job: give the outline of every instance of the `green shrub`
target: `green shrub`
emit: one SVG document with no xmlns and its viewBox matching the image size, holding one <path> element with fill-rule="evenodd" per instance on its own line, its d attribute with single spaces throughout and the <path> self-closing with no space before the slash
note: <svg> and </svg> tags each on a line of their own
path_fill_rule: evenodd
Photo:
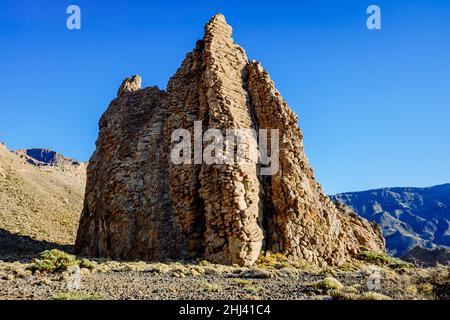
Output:
<svg viewBox="0 0 450 320">
<path fill-rule="evenodd" d="M 413 266 L 412 264 L 404 261 L 400 259 L 392 257 L 386 254 L 370 251 L 362 251 L 357 255 L 357 259 L 371 263 L 379 265 L 385 265 L 390 267 L 394 269 L 409 268 Z"/>
<path fill-rule="evenodd" d="M 93 270 L 96 266 L 97 265 L 95 261 L 92 261 L 88 259 L 85 258 L 80 261 L 79 260 L 79 264 L 80 268 L 84 268 L 88 269 Z"/>
<path fill-rule="evenodd" d="M 199 263 L 200 266 L 206 266 L 210 264 L 207 260 L 201 260 Z"/>
<path fill-rule="evenodd" d="M 41 253 L 39 258 L 34 259 L 32 265 L 28 268 L 33 272 L 37 271 L 42 272 L 50 272 L 48 273 L 66 271 L 70 266 L 77 265 L 78 262 L 75 256 L 63 252 L 56 249 L 51 249 L 53 250 L 48 250 Z"/>
</svg>

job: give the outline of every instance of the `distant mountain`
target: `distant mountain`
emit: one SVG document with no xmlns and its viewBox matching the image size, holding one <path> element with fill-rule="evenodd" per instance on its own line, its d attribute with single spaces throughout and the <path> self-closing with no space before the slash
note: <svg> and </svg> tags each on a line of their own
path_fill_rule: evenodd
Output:
<svg viewBox="0 0 450 320">
<path fill-rule="evenodd" d="M 34 149 L 14 151 L 9 151 L 5 145 L 0 143 L 0 260 L 5 259 L 10 254 L 21 254 L 35 247 L 40 249 L 40 244 L 48 245 L 52 243 L 63 245 L 73 244 L 75 237 L 83 201 L 86 176 L 86 164 L 63 156 L 53 151 L 45 149 Z"/>
<path fill-rule="evenodd" d="M 36 148 L 30 149 L 24 149 L 13 151 L 18 155 L 25 159 L 28 162 L 36 166 L 63 166 L 67 165 L 76 166 L 80 166 L 81 164 L 79 161 L 65 157 L 61 154 L 57 152 L 48 149 Z"/>
<path fill-rule="evenodd" d="M 439 247 L 450 248 L 450 183 L 426 188 L 388 188 L 358 192 L 343 193 L 332 196 L 333 200 L 342 202 L 348 205 L 367 220 L 376 222 L 381 225 L 389 253 L 401 257 L 405 255 L 412 249 L 417 246 L 429 249 Z"/>
</svg>

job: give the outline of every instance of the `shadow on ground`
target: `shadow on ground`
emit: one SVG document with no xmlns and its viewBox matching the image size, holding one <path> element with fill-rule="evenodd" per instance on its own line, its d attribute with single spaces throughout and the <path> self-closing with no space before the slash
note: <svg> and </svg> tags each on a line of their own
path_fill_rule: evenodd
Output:
<svg viewBox="0 0 450 320">
<path fill-rule="evenodd" d="M 12 233 L 4 229 L 0 228 L 0 260 L 12 262 L 13 261 L 27 261 L 39 255 L 43 251 L 53 249 L 58 249 L 69 253 L 73 253 L 73 245 L 61 245 L 61 244 L 37 240 L 30 237 Z"/>
</svg>

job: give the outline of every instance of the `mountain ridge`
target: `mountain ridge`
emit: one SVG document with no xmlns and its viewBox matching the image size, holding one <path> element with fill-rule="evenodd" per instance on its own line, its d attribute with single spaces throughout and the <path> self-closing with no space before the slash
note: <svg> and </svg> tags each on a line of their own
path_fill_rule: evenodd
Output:
<svg viewBox="0 0 450 320">
<path fill-rule="evenodd" d="M 443 247 L 450 248 L 450 182 L 428 187 L 392 187 L 353 192 L 346 192 L 331 196 L 333 200 L 342 202 L 350 206 L 360 215 L 369 220 L 380 224 L 387 242 L 388 251 L 392 254 L 401 257 L 417 246 L 430 249 Z"/>
</svg>

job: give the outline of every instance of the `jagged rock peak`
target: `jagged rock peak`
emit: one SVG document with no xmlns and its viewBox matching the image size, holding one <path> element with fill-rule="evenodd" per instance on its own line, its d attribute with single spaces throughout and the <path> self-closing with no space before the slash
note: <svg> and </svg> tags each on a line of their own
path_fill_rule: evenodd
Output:
<svg viewBox="0 0 450 320">
<path fill-rule="evenodd" d="M 209 39 L 212 37 L 214 37 L 231 38 L 232 34 L 232 28 L 231 26 L 227 24 L 225 17 L 221 14 L 215 14 L 205 26 L 205 34 L 204 39 Z"/>
<path fill-rule="evenodd" d="M 118 259 L 190 259 L 205 258 L 210 261 L 225 264 L 253 265 L 262 250 L 278 253 L 319 266 L 338 265 L 352 260 L 363 247 L 376 251 L 385 251 L 384 242 L 378 227 L 360 218 L 345 206 L 337 207 L 325 194 L 315 179 L 313 171 L 304 152 L 301 131 L 297 126 L 297 117 L 279 93 L 269 75 L 258 62 L 249 62 L 243 49 L 231 39 L 232 30 L 222 14 L 214 16 L 205 26 L 205 34 L 169 81 L 165 92 L 149 88 L 140 90 L 140 79 L 127 78 L 101 119 L 97 147 L 89 163 L 86 193 L 75 249 L 81 255 L 107 257 Z M 211 164 L 201 160 L 197 163 L 195 152 L 191 161 L 176 164 L 171 158 L 176 142 L 172 141 L 172 134 L 180 129 L 195 138 L 197 123 L 201 123 L 200 138 L 209 128 L 224 133 L 229 129 L 269 129 L 280 133 L 269 142 L 279 144 L 279 152 L 273 152 L 273 170 L 271 177 L 260 174 L 263 165 L 252 162 Z"/>
<path fill-rule="evenodd" d="M 134 76 L 124 79 L 118 91 L 118 92 L 117 96 L 121 96 L 125 93 L 141 90 L 141 86 L 142 80 L 140 76 L 138 75 L 134 75 Z"/>
</svg>

